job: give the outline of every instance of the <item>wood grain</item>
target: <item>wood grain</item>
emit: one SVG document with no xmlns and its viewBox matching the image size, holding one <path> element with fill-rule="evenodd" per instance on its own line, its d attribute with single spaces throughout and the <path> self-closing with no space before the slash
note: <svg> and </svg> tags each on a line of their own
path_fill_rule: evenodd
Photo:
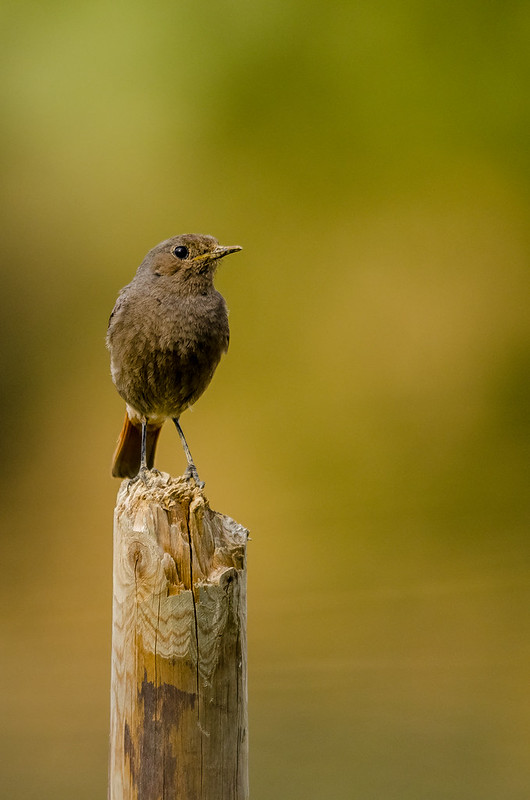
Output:
<svg viewBox="0 0 530 800">
<path fill-rule="evenodd" d="M 123 482 L 118 495 L 114 525 L 113 610 L 109 800 L 246 800 L 248 796 L 248 745 L 246 631 L 246 546 L 248 531 L 231 519 L 211 510 L 205 495 L 195 484 L 152 471 L 146 481 Z"/>
</svg>

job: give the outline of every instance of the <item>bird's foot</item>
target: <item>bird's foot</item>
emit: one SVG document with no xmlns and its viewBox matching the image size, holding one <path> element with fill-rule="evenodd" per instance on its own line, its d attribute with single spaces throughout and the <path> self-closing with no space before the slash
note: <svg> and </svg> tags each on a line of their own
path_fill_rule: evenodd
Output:
<svg viewBox="0 0 530 800">
<path fill-rule="evenodd" d="M 135 477 L 129 479 L 128 487 L 131 487 L 139 481 L 140 481 L 147 486 L 151 473 L 160 474 L 157 470 L 151 470 L 144 466 L 142 466 Z"/>
<path fill-rule="evenodd" d="M 189 465 L 186 470 L 184 475 L 185 479 L 189 481 L 190 479 L 194 480 L 198 488 L 202 490 L 206 484 L 200 480 L 196 467 L 193 465 Z"/>
</svg>

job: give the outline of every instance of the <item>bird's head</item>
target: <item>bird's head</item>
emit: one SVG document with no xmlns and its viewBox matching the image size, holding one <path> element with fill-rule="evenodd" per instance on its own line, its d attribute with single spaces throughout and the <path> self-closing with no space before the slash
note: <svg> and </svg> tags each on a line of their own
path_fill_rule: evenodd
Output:
<svg viewBox="0 0 530 800">
<path fill-rule="evenodd" d="M 215 238 L 209 235 L 191 234 L 181 234 L 161 242 L 147 254 L 139 269 L 139 273 L 146 274 L 154 277 L 173 276 L 183 283 L 205 280 L 211 282 L 220 259 L 243 248 L 239 246 L 221 246 Z"/>
</svg>

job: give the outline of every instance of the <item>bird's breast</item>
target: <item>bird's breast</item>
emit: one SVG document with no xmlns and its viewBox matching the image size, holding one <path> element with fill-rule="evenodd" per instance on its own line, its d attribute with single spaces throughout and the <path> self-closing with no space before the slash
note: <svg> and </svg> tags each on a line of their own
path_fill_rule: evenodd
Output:
<svg viewBox="0 0 530 800">
<path fill-rule="evenodd" d="M 111 354 L 113 379 L 120 393 L 129 405 L 143 415 L 177 416 L 200 396 L 209 383 L 222 354 L 227 349 L 229 333 L 227 308 L 221 295 L 216 292 L 205 296 L 191 297 L 152 294 L 147 299 L 144 295 L 140 313 L 137 306 L 133 313 L 128 313 L 127 303 L 123 303 L 112 321 L 108 338 Z"/>
</svg>

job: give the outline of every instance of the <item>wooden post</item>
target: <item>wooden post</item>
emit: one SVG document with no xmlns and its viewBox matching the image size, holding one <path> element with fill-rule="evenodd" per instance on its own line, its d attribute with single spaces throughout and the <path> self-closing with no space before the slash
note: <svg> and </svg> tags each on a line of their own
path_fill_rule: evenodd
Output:
<svg viewBox="0 0 530 800">
<path fill-rule="evenodd" d="M 248 532 L 233 520 L 211 510 L 202 491 L 191 482 L 152 471 L 146 481 L 123 482 L 119 491 L 114 526 L 113 607 L 109 800 L 248 800 L 248 751 L 246 661 L 246 544 Z"/>
</svg>

